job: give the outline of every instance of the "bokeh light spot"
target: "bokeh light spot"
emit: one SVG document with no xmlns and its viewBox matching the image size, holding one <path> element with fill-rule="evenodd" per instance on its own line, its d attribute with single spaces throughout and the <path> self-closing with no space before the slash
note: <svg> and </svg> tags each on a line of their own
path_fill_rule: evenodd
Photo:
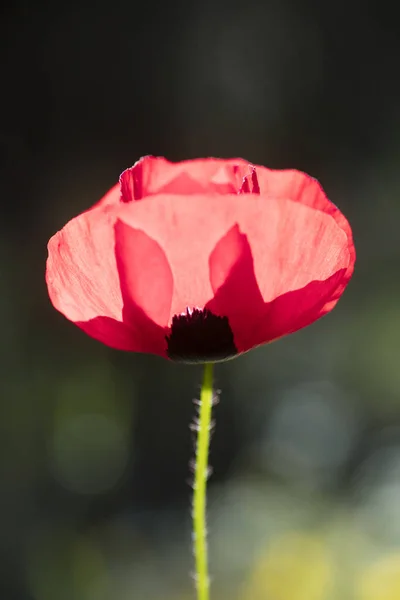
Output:
<svg viewBox="0 0 400 600">
<path fill-rule="evenodd" d="M 332 563 L 325 544 L 321 538 L 305 533 L 291 532 L 273 540 L 267 553 L 258 560 L 241 599 L 246 600 L 265 600 L 270 598 L 274 600 L 326 600 L 331 590 L 332 578 Z"/>
<path fill-rule="evenodd" d="M 398 600 L 400 597 L 400 553 L 395 553 L 387 556 L 380 559 L 375 563 L 367 568 L 362 574 L 358 583 L 356 593 L 356 600 Z"/>
</svg>

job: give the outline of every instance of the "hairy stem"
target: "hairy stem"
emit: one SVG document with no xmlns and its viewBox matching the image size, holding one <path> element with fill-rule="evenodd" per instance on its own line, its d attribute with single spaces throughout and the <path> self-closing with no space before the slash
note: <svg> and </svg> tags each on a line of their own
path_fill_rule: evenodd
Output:
<svg viewBox="0 0 400 600">
<path fill-rule="evenodd" d="M 208 471 L 208 459 L 210 439 L 211 419 L 213 399 L 213 363 L 207 363 L 204 367 L 204 373 L 199 406 L 199 416 L 197 424 L 197 436 L 193 504 L 193 531 L 197 596 L 197 600 L 209 600 L 209 586 L 206 517 L 206 494 Z"/>
</svg>

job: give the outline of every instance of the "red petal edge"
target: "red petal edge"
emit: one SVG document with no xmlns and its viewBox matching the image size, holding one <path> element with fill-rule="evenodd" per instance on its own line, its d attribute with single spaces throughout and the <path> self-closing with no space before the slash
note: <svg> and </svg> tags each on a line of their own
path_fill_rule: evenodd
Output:
<svg viewBox="0 0 400 600">
<path fill-rule="evenodd" d="M 144 232 L 127 230 L 125 224 L 117 223 L 113 211 L 98 204 L 97 207 L 75 218 L 51 238 L 48 245 L 48 257 L 46 269 L 46 280 L 51 301 L 56 309 L 90 336 L 115 349 L 139 352 L 148 352 L 166 356 L 165 329 L 152 319 L 163 319 L 161 308 L 154 311 L 154 297 L 146 298 L 144 292 L 149 271 L 146 267 L 153 261 L 153 275 L 160 276 L 161 269 L 165 270 L 165 314 L 169 313 L 168 296 L 171 292 L 172 283 L 169 266 L 158 244 L 149 238 Z M 128 268 L 124 260 L 124 253 L 135 245 L 134 259 Z M 132 279 L 136 272 L 138 276 L 131 288 Z M 138 269 L 140 262 L 144 268 Z M 146 306 L 150 315 L 145 312 Z"/>
<path fill-rule="evenodd" d="M 346 287 L 353 273 L 356 255 L 350 225 L 338 208 L 328 200 L 322 188 L 316 180 L 303 173 L 296 171 L 271 171 L 262 167 L 257 167 L 262 195 L 266 187 L 273 198 L 290 199 L 296 202 L 330 215 L 344 234 L 347 241 L 341 252 L 347 253 L 347 260 L 342 260 L 343 267 L 339 268 L 324 280 L 317 279 L 298 289 L 280 294 L 270 302 L 264 302 L 255 276 L 251 245 L 255 241 L 241 233 L 238 226 L 234 227 L 221 239 L 210 256 L 210 277 L 215 296 L 208 307 L 220 315 L 228 315 L 239 351 L 246 351 L 256 346 L 267 343 L 307 326 L 333 309 Z M 290 233 L 286 240 L 285 244 L 290 244 Z"/>
</svg>

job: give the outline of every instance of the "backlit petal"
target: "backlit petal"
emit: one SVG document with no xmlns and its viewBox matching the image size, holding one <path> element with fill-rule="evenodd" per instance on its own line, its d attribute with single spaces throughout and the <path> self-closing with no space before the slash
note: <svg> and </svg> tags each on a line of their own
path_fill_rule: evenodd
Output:
<svg viewBox="0 0 400 600">
<path fill-rule="evenodd" d="M 49 253 L 46 272 L 46 277 L 50 298 L 54 306 L 89 335 L 110 346 L 118 349 L 145 352 L 165 353 L 164 330 L 152 321 L 140 306 L 130 297 L 127 310 L 125 305 L 124 288 L 120 281 L 115 249 L 116 243 L 114 229 L 116 222 L 116 212 L 108 207 L 99 206 L 72 220 L 59 232 L 52 237 L 48 246 Z M 139 255 L 144 246 L 139 244 L 137 250 Z"/>
<path fill-rule="evenodd" d="M 255 307 L 256 289 L 265 305 L 288 293 L 305 289 L 304 294 L 308 295 L 308 285 L 313 282 L 324 282 L 332 277 L 335 284 L 324 289 L 322 306 L 307 316 L 309 323 L 318 318 L 334 304 L 349 279 L 354 262 L 352 241 L 330 214 L 292 200 L 246 195 L 225 195 L 222 202 L 218 195 L 190 196 L 190 203 L 185 196 L 160 195 L 147 198 L 146 203 L 135 203 L 135 210 L 131 210 L 129 204 L 121 214 L 121 219 L 131 226 L 143 230 L 163 248 L 173 274 L 174 288 L 170 317 L 185 311 L 186 307 L 206 307 L 221 287 L 222 281 L 236 265 L 234 281 L 228 284 L 236 289 L 250 287 L 252 291 L 238 300 L 234 293 L 224 294 L 225 310 L 240 316 L 242 330 L 248 329 Z M 226 238 L 224 252 L 215 248 L 235 225 L 246 240 L 246 249 L 241 242 L 242 238 Z M 293 323 L 286 322 L 287 331 L 293 327 Z M 240 332 L 233 327 L 235 336 L 241 336 Z M 317 294 L 320 303 L 321 291 L 318 287 Z M 246 333 L 247 345 L 252 345 Z M 251 250 L 251 261 L 247 248 Z M 273 335 L 266 332 L 268 339 Z M 307 300 L 307 312 L 310 304 Z"/>
<path fill-rule="evenodd" d="M 161 157 L 146 156 L 141 159 L 132 167 L 122 173 L 120 179 L 122 198 L 124 202 L 129 202 L 142 199 L 155 194 L 173 194 L 184 195 L 213 193 L 224 194 L 238 192 L 246 175 L 251 174 L 249 164 L 242 159 L 235 159 L 225 160 L 212 158 L 189 160 L 177 163 L 173 163 Z"/>
</svg>

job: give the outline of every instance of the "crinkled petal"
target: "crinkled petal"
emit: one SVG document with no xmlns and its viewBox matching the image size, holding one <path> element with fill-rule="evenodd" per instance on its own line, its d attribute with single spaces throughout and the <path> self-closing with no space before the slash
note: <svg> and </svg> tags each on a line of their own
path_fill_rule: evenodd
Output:
<svg viewBox="0 0 400 600">
<path fill-rule="evenodd" d="M 215 294 L 211 301 L 207 304 L 207 308 L 215 315 L 228 317 L 229 323 L 234 335 L 235 345 L 239 352 L 243 352 L 254 346 L 254 333 L 258 323 L 262 321 L 265 308 L 265 304 L 262 297 L 255 277 L 253 259 L 250 246 L 247 237 L 240 232 L 238 225 L 234 225 L 218 242 L 210 255 L 209 264 L 211 284 Z"/>
<path fill-rule="evenodd" d="M 227 316 L 234 334 L 235 344 L 240 352 L 244 352 L 254 347 L 271 341 L 305 327 L 328 312 L 336 303 L 344 289 L 346 268 L 340 269 L 324 281 L 313 281 L 300 289 L 280 295 L 271 302 L 264 302 L 255 277 L 253 259 L 247 237 L 240 233 L 236 225 L 219 242 L 210 257 L 210 276 L 215 295 L 207 306 L 214 314 Z"/>
<path fill-rule="evenodd" d="M 172 271 L 174 288 L 170 317 L 185 311 L 186 307 L 206 307 L 218 293 L 224 296 L 224 311 L 219 310 L 239 322 L 241 331 L 248 327 L 255 310 L 255 284 L 265 306 L 289 292 L 300 292 L 307 296 L 315 288 L 315 304 L 320 307 L 312 313 L 311 301 L 306 303 L 307 311 L 311 311 L 307 318 L 310 323 L 332 308 L 349 280 L 354 266 L 354 247 L 346 227 L 342 227 L 331 214 L 309 204 L 282 198 L 267 197 L 262 195 L 227 195 L 222 199 L 217 195 L 193 195 L 189 199 L 183 196 L 161 195 L 150 197 L 143 203 L 136 203 L 134 212 L 128 204 L 125 211 L 121 211 L 120 218 L 130 226 L 144 231 L 162 247 Z M 313 282 L 325 282 L 332 278 L 336 285 L 325 288 L 321 305 L 321 287 L 306 287 Z M 219 291 L 233 268 L 236 274 L 229 284 L 234 291 L 227 293 Z M 293 330 L 294 317 L 290 323 L 286 318 L 283 329 L 287 332 Z M 246 345 L 251 346 L 252 339 L 243 333 L 242 337 L 247 339 Z M 227 235 L 236 226 L 239 233 Z M 239 303 L 237 290 L 243 290 Z M 265 333 L 266 338 L 271 339 L 273 328 L 271 334 Z M 246 287 L 252 291 L 245 294 Z"/>
<path fill-rule="evenodd" d="M 116 211 L 109 207 L 98 206 L 69 222 L 63 229 L 52 237 L 49 243 L 46 278 L 50 298 L 54 306 L 70 320 L 76 324 L 89 335 L 114 348 L 133 351 L 165 354 L 165 331 L 147 315 L 142 306 L 134 300 L 133 293 L 127 293 L 126 278 L 121 285 L 119 268 L 123 272 L 121 265 L 117 264 L 115 231 L 116 221 Z M 144 250 L 149 251 L 149 243 L 147 247 L 142 238 L 142 243 L 138 243 L 134 263 L 147 258 L 142 256 Z M 140 291 L 140 281 L 135 289 Z"/>
<path fill-rule="evenodd" d="M 116 255 L 120 284 L 124 303 L 123 318 L 124 322 L 129 323 L 136 333 L 135 337 L 140 337 L 142 350 L 158 354 L 165 355 L 166 349 L 166 343 L 165 336 L 169 323 L 173 290 L 173 279 L 171 269 L 165 254 L 160 245 L 143 231 L 130 226 L 118 219 L 115 226 Z M 151 327 L 147 323 L 150 319 Z"/>
<path fill-rule="evenodd" d="M 166 355 L 166 337 L 173 317 L 193 308 L 208 308 L 217 315 L 228 317 L 238 350 L 245 351 L 308 325 L 331 310 L 345 289 L 354 269 L 355 253 L 351 230 L 346 218 L 327 198 L 317 181 L 299 171 L 274 171 L 240 160 L 201 159 L 174 164 L 162 159 L 147 156 L 121 175 L 121 191 L 117 185 L 93 208 L 70 222 L 50 240 L 46 275 L 50 298 L 56 308 L 90 335 L 112 347 Z"/>
<path fill-rule="evenodd" d="M 346 218 L 336 205 L 329 200 L 319 182 L 314 178 L 305 173 L 293 169 L 289 170 L 273 170 L 262 166 L 256 165 L 257 176 L 262 194 L 277 199 L 285 199 L 289 198 L 295 202 L 330 215 L 334 219 L 339 229 L 347 236 L 347 245 L 346 249 L 349 254 L 349 263 L 344 276 L 344 288 L 353 274 L 356 255 L 351 227 Z"/>
<path fill-rule="evenodd" d="M 122 201 L 127 202 L 143 199 L 156 194 L 176 194 L 180 195 L 205 194 L 209 193 L 218 194 L 236 193 L 240 190 L 244 177 L 251 174 L 251 168 L 247 162 L 242 159 L 233 159 L 227 160 L 211 158 L 190 160 L 173 163 L 161 157 L 146 156 L 141 159 L 132 167 L 122 173 L 120 179 Z"/>
<path fill-rule="evenodd" d="M 346 274 L 346 267 L 338 270 L 325 280 L 316 280 L 312 281 L 300 289 L 283 294 L 265 305 L 265 310 L 252 332 L 252 338 L 254 346 L 275 340 L 288 334 L 293 333 L 309 325 L 329 312 L 337 303 L 348 281 Z"/>
</svg>

